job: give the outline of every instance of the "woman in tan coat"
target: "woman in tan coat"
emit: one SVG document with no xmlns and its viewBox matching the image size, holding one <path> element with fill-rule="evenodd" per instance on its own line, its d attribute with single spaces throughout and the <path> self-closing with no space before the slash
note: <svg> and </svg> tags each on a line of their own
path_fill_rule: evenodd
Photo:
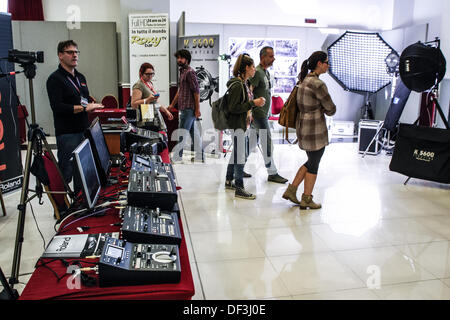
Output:
<svg viewBox="0 0 450 320">
<path fill-rule="evenodd" d="M 312 193 L 316 180 L 320 161 L 323 154 L 328 143 L 328 132 L 324 115 L 333 116 L 336 111 L 336 107 L 331 98 L 324 82 L 318 78 L 320 75 L 327 72 L 329 66 L 327 54 L 321 51 L 316 51 L 302 64 L 302 68 L 299 78 L 300 82 L 297 94 L 297 98 L 298 114 L 296 122 L 296 131 L 300 149 L 305 150 L 308 157 L 308 161 L 300 167 L 294 179 L 293 183 L 289 185 L 282 197 L 300 205 L 300 209 L 319 209 L 322 205 L 315 203 L 312 199 Z M 296 196 L 297 188 L 304 179 L 304 191 L 300 202 Z M 308 70 L 313 71 L 308 74 Z"/>
</svg>

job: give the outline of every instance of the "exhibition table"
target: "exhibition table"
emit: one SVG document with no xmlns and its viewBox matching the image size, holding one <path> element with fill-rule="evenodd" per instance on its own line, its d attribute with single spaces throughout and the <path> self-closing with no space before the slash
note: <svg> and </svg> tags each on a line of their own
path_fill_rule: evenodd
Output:
<svg viewBox="0 0 450 320">
<path fill-rule="evenodd" d="M 146 299 L 165 300 L 173 299 L 180 300 L 190 300 L 195 293 L 193 281 L 181 218 L 179 218 L 179 222 L 182 239 L 180 247 L 181 279 L 179 283 L 171 284 L 162 284 L 131 286 L 124 286 L 100 288 L 97 281 L 92 287 L 87 284 L 81 284 L 81 287 L 73 285 L 73 277 L 66 275 L 68 267 L 59 260 L 49 259 L 41 259 L 37 265 L 48 264 L 36 268 L 21 295 L 19 300 L 62 299 L 105 300 L 121 300 L 125 299 L 136 300 Z M 120 222 L 119 209 L 110 208 L 101 217 L 95 216 L 80 220 L 68 226 L 74 219 L 68 221 L 63 224 L 68 227 L 59 234 L 82 234 L 76 231 L 78 226 L 90 226 L 89 230 L 82 232 L 87 234 L 113 232 L 119 232 L 120 227 L 110 225 Z M 82 267 L 94 267 L 93 263 L 98 262 L 99 258 L 95 260 L 79 259 L 64 259 L 69 263 L 80 260 Z M 167 163 L 171 162 L 166 148 L 161 154 L 162 160 Z M 117 191 L 117 186 L 110 186 L 101 191 L 105 194 Z M 87 273 L 94 278 L 99 277 L 93 272 Z"/>
</svg>

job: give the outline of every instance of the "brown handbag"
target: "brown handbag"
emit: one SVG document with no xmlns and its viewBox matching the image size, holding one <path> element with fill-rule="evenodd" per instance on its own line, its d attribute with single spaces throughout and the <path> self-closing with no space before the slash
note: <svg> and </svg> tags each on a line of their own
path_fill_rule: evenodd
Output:
<svg viewBox="0 0 450 320">
<path fill-rule="evenodd" d="M 294 87 L 280 112 L 280 116 L 278 122 L 282 126 L 286 128 L 285 138 L 289 143 L 288 136 L 288 128 L 296 128 L 296 120 L 298 111 L 297 104 L 297 96 L 298 86 L 300 82 L 297 82 L 296 86 Z"/>
</svg>

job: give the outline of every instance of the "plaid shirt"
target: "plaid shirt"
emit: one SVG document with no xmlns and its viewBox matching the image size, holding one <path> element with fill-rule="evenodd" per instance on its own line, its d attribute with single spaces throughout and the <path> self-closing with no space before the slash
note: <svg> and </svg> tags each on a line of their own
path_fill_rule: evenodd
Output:
<svg viewBox="0 0 450 320">
<path fill-rule="evenodd" d="M 195 109 L 195 104 L 194 93 L 199 93 L 199 86 L 196 73 L 193 68 L 188 66 L 187 68 L 180 68 L 179 86 L 178 97 L 178 106 L 179 110 L 190 109 Z"/>
<path fill-rule="evenodd" d="M 310 72 L 299 86 L 297 94 L 297 105 L 299 111 L 296 122 L 296 130 L 300 149 L 307 151 L 317 151 L 329 144 L 328 137 L 328 132 L 324 114 L 331 116 L 336 113 L 336 107 L 331 98 L 324 82 L 320 80 L 316 74 Z"/>
</svg>

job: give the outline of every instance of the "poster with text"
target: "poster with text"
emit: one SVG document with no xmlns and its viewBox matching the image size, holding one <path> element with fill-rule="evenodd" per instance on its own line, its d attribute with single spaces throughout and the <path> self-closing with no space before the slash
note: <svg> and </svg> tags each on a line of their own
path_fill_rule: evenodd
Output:
<svg viewBox="0 0 450 320">
<path fill-rule="evenodd" d="M 129 14 L 129 48 L 130 70 L 130 82 L 131 88 L 139 79 L 139 69 L 143 62 L 147 62 L 153 65 L 155 69 L 155 74 L 152 81 L 157 92 L 160 94 L 159 103 L 165 106 L 169 106 L 169 83 L 170 79 L 169 68 L 169 19 L 168 14 L 147 13 L 149 14 Z"/>
<path fill-rule="evenodd" d="M 229 50 L 231 57 L 231 66 L 233 67 L 238 56 L 243 53 L 247 53 L 252 57 L 255 62 L 255 67 L 260 63 L 259 54 L 261 49 L 266 46 L 273 47 L 275 59 L 273 66 L 268 69 L 269 73 L 271 74 L 272 90 L 272 95 L 280 95 L 285 100 L 297 82 L 297 77 L 300 71 L 299 64 L 299 39 L 275 39 L 239 38 L 229 38 Z"/>
<path fill-rule="evenodd" d="M 211 107 L 210 103 L 216 101 L 219 97 L 219 35 L 201 35 L 199 36 L 189 36 L 179 37 L 178 44 L 178 49 L 185 49 L 189 51 L 192 57 L 190 66 L 196 71 L 200 89 L 200 96 L 201 126 L 203 142 L 204 148 L 213 137 L 208 134 L 214 132 L 214 128 L 211 116 Z"/>
<path fill-rule="evenodd" d="M 14 88 L 16 86 L 14 76 L 0 77 L 0 182 L 0 187 L 4 195 L 22 187 L 23 180 L 21 155 L 19 145 L 19 124 L 17 114 L 17 99 Z M 0 57 L 4 57 L 8 56 L 8 50 L 13 48 L 11 20 L 11 16 L 0 14 Z M 5 73 L 14 71 L 15 65 L 5 60 L 0 61 L 0 73 Z"/>
</svg>

